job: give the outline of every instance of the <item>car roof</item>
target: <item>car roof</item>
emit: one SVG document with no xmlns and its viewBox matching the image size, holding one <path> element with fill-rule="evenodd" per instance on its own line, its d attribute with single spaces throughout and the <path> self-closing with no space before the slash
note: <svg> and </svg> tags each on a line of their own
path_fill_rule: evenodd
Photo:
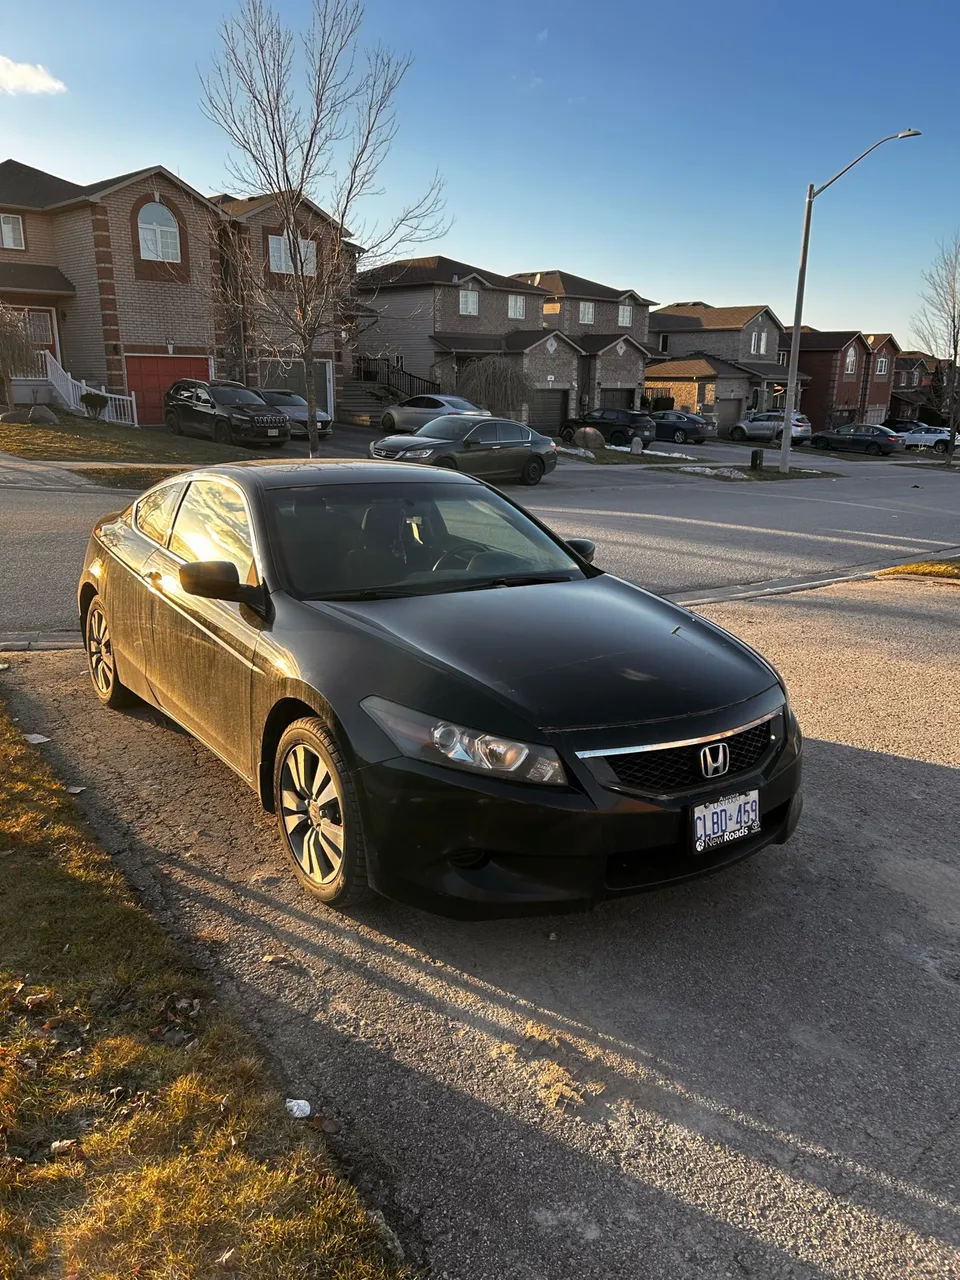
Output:
<svg viewBox="0 0 960 1280">
<path fill-rule="evenodd" d="M 190 480 L 215 477 L 230 479 L 244 487 L 262 489 L 345 484 L 416 483 L 480 485 L 473 477 L 451 470 L 438 471 L 431 469 L 412 467 L 408 464 L 358 459 L 334 459 L 318 461 L 277 459 L 273 460 L 253 459 L 211 467 L 205 467 L 189 473 Z"/>
<path fill-rule="evenodd" d="M 278 393 L 296 395 L 305 398 L 302 393 L 294 389 L 283 387 L 258 387 L 260 388 L 249 388 L 260 392 L 267 391 L 273 393 Z"/>
</svg>

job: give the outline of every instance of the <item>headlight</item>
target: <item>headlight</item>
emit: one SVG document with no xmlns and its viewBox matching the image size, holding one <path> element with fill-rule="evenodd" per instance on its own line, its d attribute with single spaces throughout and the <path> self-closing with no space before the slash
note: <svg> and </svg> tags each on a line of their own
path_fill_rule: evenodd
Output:
<svg viewBox="0 0 960 1280">
<path fill-rule="evenodd" d="M 549 747 L 533 745 L 466 728 L 438 717 L 425 715 L 377 697 L 370 697 L 362 701 L 361 706 L 383 729 L 403 754 L 411 758 L 506 778 L 520 782 L 565 786 L 567 780 L 561 762 L 555 751 Z"/>
<path fill-rule="evenodd" d="M 406 458 L 422 458 L 427 457 L 433 452 L 433 448 L 420 448 L 418 449 L 409 449 L 402 452 L 401 457 Z"/>
</svg>

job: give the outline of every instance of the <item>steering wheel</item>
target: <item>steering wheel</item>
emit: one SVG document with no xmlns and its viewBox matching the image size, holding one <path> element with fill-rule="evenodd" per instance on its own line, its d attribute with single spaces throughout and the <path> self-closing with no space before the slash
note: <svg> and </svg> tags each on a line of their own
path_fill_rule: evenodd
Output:
<svg viewBox="0 0 960 1280">
<path fill-rule="evenodd" d="M 475 542 L 465 541 L 442 553 L 433 566 L 433 572 L 455 567 L 467 568 L 467 562 L 474 554 L 487 552 L 488 548 Z M 461 565 L 457 566 L 455 562 L 461 559 L 465 562 Z"/>
</svg>

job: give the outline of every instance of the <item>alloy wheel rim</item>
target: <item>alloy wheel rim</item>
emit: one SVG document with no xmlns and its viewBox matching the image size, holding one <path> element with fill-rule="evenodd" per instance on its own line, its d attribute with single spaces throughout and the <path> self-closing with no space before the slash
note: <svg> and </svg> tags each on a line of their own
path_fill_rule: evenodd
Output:
<svg viewBox="0 0 960 1280">
<path fill-rule="evenodd" d="M 308 878 L 321 885 L 329 884 L 337 877 L 343 865 L 345 833 L 343 800 L 337 775 L 310 746 L 302 743 L 294 746 L 286 755 L 281 770 L 281 816 L 289 847 L 301 870 Z"/>
<path fill-rule="evenodd" d="M 109 631 L 104 613 L 99 609 L 94 609 L 88 622 L 88 656 L 91 673 L 95 684 L 102 694 L 109 695 L 112 686 L 114 673 L 114 662 Z"/>
</svg>

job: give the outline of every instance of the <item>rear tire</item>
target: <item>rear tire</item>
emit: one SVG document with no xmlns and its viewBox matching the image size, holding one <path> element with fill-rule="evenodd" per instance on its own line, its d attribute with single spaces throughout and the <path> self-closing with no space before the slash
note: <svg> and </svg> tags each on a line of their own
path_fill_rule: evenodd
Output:
<svg viewBox="0 0 960 1280">
<path fill-rule="evenodd" d="M 543 461 L 538 457 L 534 456 L 527 459 L 521 469 L 519 478 L 522 484 L 532 487 L 538 484 L 544 476 L 545 468 Z"/>
<path fill-rule="evenodd" d="M 738 443 L 746 441 L 747 437 L 747 432 L 743 427 L 735 426 L 730 429 L 730 439 Z"/>
<path fill-rule="evenodd" d="M 610 444 L 618 447 L 622 447 L 626 446 L 628 442 L 625 434 L 621 431 L 616 431 L 611 434 L 610 440 Z"/>
<path fill-rule="evenodd" d="M 942 455 L 947 453 L 948 449 L 948 445 L 946 441 L 936 441 L 933 447 L 935 452 Z"/>
<path fill-rule="evenodd" d="M 877 442 L 871 442 L 867 447 L 866 452 L 872 456 L 880 456 L 882 453 L 882 448 Z"/>
<path fill-rule="evenodd" d="M 396 421 L 392 414 L 387 413 L 382 416 L 381 421 L 381 427 L 388 432 L 394 432 L 396 428 Z"/>
<path fill-rule="evenodd" d="M 335 735 L 319 717 L 306 717 L 290 724 L 279 741 L 274 767 L 273 794 L 282 843 L 294 873 L 303 888 L 332 908 L 342 909 L 359 903 L 370 894 L 362 820 L 351 772 Z"/>
<path fill-rule="evenodd" d="M 571 427 L 564 427 L 559 431 L 560 439 L 567 445 L 574 444 L 575 428 Z"/>
<path fill-rule="evenodd" d="M 134 694 L 122 683 L 117 675 L 109 624 L 102 599 L 98 594 L 91 602 L 84 622 L 84 639 L 89 671 L 94 690 L 101 703 L 111 709 L 118 710 L 131 705 L 136 699 Z"/>
<path fill-rule="evenodd" d="M 176 412 L 168 412 L 165 417 L 165 421 L 169 432 L 173 435 L 182 435 L 182 429 Z"/>
</svg>

